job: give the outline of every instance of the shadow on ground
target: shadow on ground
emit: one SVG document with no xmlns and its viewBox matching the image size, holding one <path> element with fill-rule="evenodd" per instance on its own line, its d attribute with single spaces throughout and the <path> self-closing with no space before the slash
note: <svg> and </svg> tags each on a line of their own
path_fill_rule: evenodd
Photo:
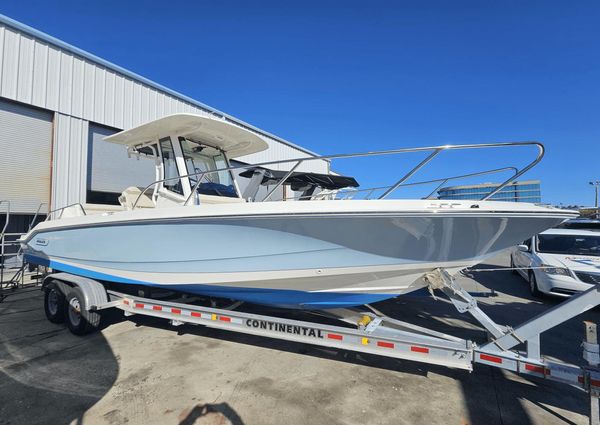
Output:
<svg viewBox="0 0 600 425">
<path fill-rule="evenodd" d="M 46 320 L 39 294 L 13 295 L 0 305 L 0 425 L 31 424 L 56 424 L 81 423 L 82 415 L 108 392 L 116 380 L 119 369 L 118 362 L 104 336 L 100 332 L 85 338 L 78 338 L 65 331 L 64 326 L 51 323 Z"/>
<path fill-rule="evenodd" d="M 73 422 L 82 423 L 83 414 L 107 393 L 114 384 L 119 372 L 118 360 L 101 332 L 82 338 L 72 336 L 61 326 L 46 322 L 39 297 L 13 297 L 0 306 L 0 401 L 0 424 L 7 425 L 39 423 L 63 424 Z M 553 415 L 557 422 L 570 423 L 569 414 L 587 415 L 587 395 L 578 389 L 562 384 L 514 374 L 482 365 L 476 367 L 475 373 L 343 350 L 325 348 L 196 326 L 186 325 L 173 329 L 166 320 L 133 315 L 129 320 L 138 326 L 172 330 L 172 338 L 185 334 L 288 352 L 396 372 L 385 376 L 385 386 L 400 384 L 407 374 L 421 376 L 437 375 L 449 378 L 459 383 L 463 394 L 462 400 L 468 413 L 467 421 L 471 424 L 541 423 L 539 418 L 531 417 L 531 409 Z M 485 312 L 500 324 L 517 325 L 557 304 L 560 300 L 531 298 L 525 281 L 507 271 L 484 272 L 498 265 L 477 266 L 482 271 L 472 273 L 473 280 L 460 278 L 468 290 L 494 290 L 499 296 L 478 299 Z M 392 317 L 481 343 L 486 340 L 486 334 L 470 316 L 462 315 L 442 297 L 437 301 L 426 295 L 402 296 L 379 304 L 377 308 Z M 600 318 L 598 311 L 590 311 L 555 328 L 542 335 L 542 349 L 545 354 L 570 363 L 581 364 L 582 318 L 598 322 Z M 241 417 L 228 403 L 198 403 L 180 413 L 176 423 L 183 425 L 210 422 L 243 425 Z M 428 383 L 423 383 L 415 391 L 423 391 L 422 400 L 424 411 L 428 408 Z M 104 417 L 108 423 L 120 423 L 124 417 Z M 125 320 L 121 316 L 113 321 Z"/>
<path fill-rule="evenodd" d="M 226 403 L 220 403 L 216 404 L 209 404 L 197 405 L 188 411 L 182 413 L 179 418 L 179 425 L 194 425 L 199 419 L 204 418 L 210 422 L 208 423 L 238 425 L 244 425 L 243 421 L 235 411 Z"/>
<path fill-rule="evenodd" d="M 178 327 L 178 334 L 189 334 L 300 354 L 375 368 L 422 376 L 433 374 L 445 376 L 460 382 L 471 424 L 517 423 L 521 424 L 534 423 L 526 408 L 528 404 L 537 406 L 564 423 L 574 423 L 562 415 L 561 410 L 587 416 L 586 394 L 579 389 L 563 384 L 526 376 L 521 376 L 483 365 L 477 365 L 474 374 L 465 371 L 337 349 L 332 349 L 189 325 Z M 529 295 L 528 288 L 524 281 L 509 271 L 497 271 L 493 273 L 481 272 L 472 273 L 472 290 L 494 290 L 498 296 L 477 299 L 483 310 L 499 324 L 518 325 L 559 303 L 557 299 L 534 299 Z M 451 303 L 445 300 L 441 294 L 437 302 L 424 293 L 381 302 L 376 305 L 378 309 L 392 317 L 480 343 L 486 342 L 486 333 L 471 316 L 459 314 Z M 582 364 L 580 344 L 583 336 L 581 321 L 585 319 L 599 322 L 600 316 L 597 311 L 590 311 L 543 334 L 541 339 L 543 353 L 560 360 L 576 364 Z M 132 320 L 140 326 L 148 326 L 166 329 L 170 327 L 166 321 L 152 318 L 132 316 Z M 498 265 L 480 265 L 478 269 L 497 269 Z M 394 381 L 391 374 L 390 385 Z"/>
</svg>

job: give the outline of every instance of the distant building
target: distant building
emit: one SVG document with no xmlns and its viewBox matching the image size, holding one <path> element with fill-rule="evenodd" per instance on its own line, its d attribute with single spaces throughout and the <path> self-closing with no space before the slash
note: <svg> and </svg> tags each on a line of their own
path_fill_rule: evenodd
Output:
<svg viewBox="0 0 600 425">
<path fill-rule="evenodd" d="M 500 191 L 491 197 L 490 200 L 513 202 L 520 202 L 541 203 L 541 190 L 540 186 L 541 182 L 538 180 L 529 180 L 525 181 L 515 182 L 505 187 Z M 499 186 L 499 183 L 483 183 L 485 184 L 455 186 L 442 188 L 438 190 L 438 199 L 461 200 L 478 200 L 490 193 Z"/>
</svg>

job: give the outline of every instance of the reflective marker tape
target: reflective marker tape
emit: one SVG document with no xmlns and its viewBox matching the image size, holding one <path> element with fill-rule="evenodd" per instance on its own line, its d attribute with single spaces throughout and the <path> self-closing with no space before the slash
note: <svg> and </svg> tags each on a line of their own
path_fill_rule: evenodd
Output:
<svg viewBox="0 0 600 425">
<path fill-rule="evenodd" d="M 143 309 L 144 308 L 144 304 L 140 303 L 136 303 L 135 306 L 135 308 L 139 308 Z"/>
<path fill-rule="evenodd" d="M 480 359 L 482 360 L 496 363 L 501 364 L 503 360 L 499 357 L 484 354 L 480 354 Z"/>
<path fill-rule="evenodd" d="M 153 306 L 152 307 L 153 310 L 162 311 L 162 306 L 155 305 Z"/>
<path fill-rule="evenodd" d="M 227 322 L 231 322 L 231 318 L 222 316 L 219 316 L 219 320 L 222 321 Z"/>
<path fill-rule="evenodd" d="M 590 386 L 596 387 L 600 387 L 600 380 L 590 378 L 589 381 Z M 580 384 L 584 384 L 584 377 L 580 375 L 579 377 L 578 375 L 578 381 Z"/>
<path fill-rule="evenodd" d="M 411 346 L 410 348 L 412 352 L 427 353 L 429 353 L 429 348 L 416 346 Z"/>
<path fill-rule="evenodd" d="M 193 317 L 201 317 L 201 313 L 199 312 L 193 312 L 192 310 L 191 315 Z"/>
<path fill-rule="evenodd" d="M 545 373 L 545 368 L 541 366 L 532 365 L 530 364 L 526 364 L 525 367 L 526 370 L 542 374 L 543 376 Z"/>
<path fill-rule="evenodd" d="M 181 309 L 173 308 L 171 308 L 171 312 L 175 314 L 181 314 Z"/>
<path fill-rule="evenodd" d="M 387 348 L 394 348 L 394 344 L 389 342 L 382 341 L 378 341 L 377 344 L 377 346 Z"/>
<path fill-rule="evenodd" d="M 341 335 L 328 333 L 327 335 L 328 339 L 341 340 L 343 340 L 343 336 Z"/>
</svg>

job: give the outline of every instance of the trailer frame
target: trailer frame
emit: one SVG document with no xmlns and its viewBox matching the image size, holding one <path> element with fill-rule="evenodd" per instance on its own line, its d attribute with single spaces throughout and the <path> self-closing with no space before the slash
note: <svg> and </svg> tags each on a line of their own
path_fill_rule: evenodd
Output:
<svg viewBox="0 0 600 425">
<path fill-rule="evenodd" d="M 223 308 L 193 304 L 195 297 L 175 300 L 165 300 L 130 294 L 109 289 L 100 281 L 61 272 L 47 275 L 41 288 L 58 288 L 65 298 L 66 309 L 78 309 L 77 314 L 99 314 L 104 310 L 114 308 L 124 311 L 125 316 L 141 315 L 167 319 L 174 326 L 189 324 L 264 337 L 383 356 L 472 371 L 477 363 L 551 381 L 562 382 L 585 390 L 590 396 L 590 423 L 599 424 L 598 399 L 600 393 L 599 344 L 594 334 L 596 326 L 587 325 L 583 352 L 587 365 L 581 366 L 546 359 L 541 355 L 540 334 L 600 304 L 600 285 L 595 285 L 514 328 L 497 324 L 481 310 L 474 298 L 466 291 L 444 270 L 439 269 L 426 275 L 430 290 L 441 290 L 461 313 L 469 313 L 487 330 L 489 340 L 480 345 L 475 342 L 388 317 L 370 306 L 364 306 L 364 310 L 352 309 L 331 310 L 315 313 L 325 319 L 339 321 L 340 326 L 277 316 L 238 311 L 239 303 Z M 95 330 L 95 325 L 76 333 L 82 334 Z M 521 352 L 515 348 L 523 345 L 527 348 Z M 77 303 L 71 302 L 75 296 Z M 65 314 L 68 322 L 70 314 Z"/>
</svg>

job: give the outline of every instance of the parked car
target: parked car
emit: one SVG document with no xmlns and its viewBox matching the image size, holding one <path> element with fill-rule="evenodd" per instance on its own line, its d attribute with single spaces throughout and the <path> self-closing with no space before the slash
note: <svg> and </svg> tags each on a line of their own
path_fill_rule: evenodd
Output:
<svg viewBox="0 0 600 425">
<path fill-rule="evenodd" d="M 573 229 L 557 228 L 545 231 L 525 241 L 511 252 L 511 266 L 516 274 L 520 274 L 529 284 L 531 293 L 535 296 L 545 294 L 566 297 L 585 290 L 595 284 L 600 284 L 600 231 L 587 229 Z"/>
<path fill-rule="evenodd" d="M 578 218 L 567 220 L 560 225 L 555 228 L 574 229 L 600 230 L 600 219 L 584 218 Z"/>
</svg>

